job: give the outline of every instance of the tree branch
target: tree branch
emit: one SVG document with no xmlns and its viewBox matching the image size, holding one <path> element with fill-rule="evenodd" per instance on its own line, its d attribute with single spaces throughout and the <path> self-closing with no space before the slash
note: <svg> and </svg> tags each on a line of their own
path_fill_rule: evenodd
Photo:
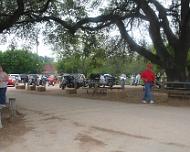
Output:
<svg viewBox="0 0 190 152">
<path fill-rule="evenodd" d="M 93 31 L 97 31 L 103 28 L 110 26 L 112 24 L 113 24 L 110 20 L 109 22 L 101 24 L 95 27 L 85 26 L 81 26 L 81 29 L 84 30 Z"/>
<path fill-rule="evenodd" d="M 155 49 L 156 47 L 157 54 L 160 58 L 161 59 L 166 62 L 169 60 L 172 60 L 170 55 L 167 50 L 164 44 L 164 42 L 161 36 L 160 29 L 160 24 L 158 19 L 153 9 L 149 6 L 147 1 L 145 0 L 135 0 L 135 1 L 143 11 L 148 19 L 149 23 L 150 23 L 149 28 L 149 33 L 153 42 Z"/>
<path fill-rule="evenodd" d="M 18 8 L 11 14 L 9 14 L 3 13 L 3 21 L 0 22 L 0 33 L 1 33 L 6 29 L 8 29 L 15 24 L 23 22 L 27 23 L 25 22 L 27 21 L 21 21 L 21 22 L 19 21 L 20 17 L 24 15 L 29 16 L 34 13 L 39 13 L 39 15 L 40 15 L 45 12 L 48 8 L 49 5 L 52 0 L 47 0 L 43 6 L 42 8 L 37 11 L 30 10 L 26 10 L 24 3 L 24 0 L 17 0 L 17 4 Z"/>
<path fill-rule="evenodd" d="M 47 0 L 47 1 L 43 7 L 39 10 L 39 13 L 43 13 L 48 9 L 49 5 L 52 0 Z"/>
<path fill-rule="evenodd" d="M 116 23 L 117 27 L 118 26 L 120 33 L 122 37 L 127 43 L 128 44 L 130 49 L 132 50 L 130 51 L 137 52 L 141 55 L 148 59 L 152 62 L 161 66 L 162 64 L 159 57 L 156 55 L 150 52 L 152 51 L 145 49 L 145 48 L 138 45 L 130 36 L 126 30 L 124 23 L 120 20 L 117 20 Z"/>
<path fill-rule="evenodd" d="M 51 16 L 43 16 L 34 14 L 30 15 L 30 19 L 22 21 L 17 22 L 17 24 L 28 23 L 32 23 L 36 22 L 47 21 L 51 20 L 56 22 L 60 24 L 67 29 L 73 34 L 80 28 L 84 30 L 85 29 L 92 31 L 95 31 L 110 25 L 117 19 L 119 18 L 119 19 L 123 20 L 127 18 L 136 17 L 140 16 L 141 18 L 146 19 L 146 17 L 144 15 L 135 13 L 136 14 L 126 14 L 122 16 L 110 14 L 106 15 L 102 15 L 97 17 L 89 17 L 82 19 L 78 22 L 74 24 L 69 24 L 68 22 L 61 19 L 57 17 Z M 90 23 L 99 23 L 101 24 L 94 27 L 89 25 L 85 25 Z"/>
<path fill-rule="evenodd" d="M 177 38 L 173 32 L 172 31 L 169 25 L 169 22 L 167 18 L 167 11 L 158 1 L 154 0 L 150 0 L 150 2 L 154 4 L 156 7 L 159 13 L 159 17 L 163 20 L 161 22 L 161 26 L 162 26 L 167 37 L 168 41 L 171 47 L 172 46 L 174 48 L 176 47 L 178 39 Z"/>
<path fill-rule="evenodd" d="M 17 3 L 18 7 L 15 12 L 11 15 L 7 16 L 5 20 L 1 22 L 0 23 L 0 33 L 1 33 L 6 29 L 10 28 L 19 18 L 20 16 L 24 11 L 24 1 L 22 0 L 17 0 Z"/>
</svg>

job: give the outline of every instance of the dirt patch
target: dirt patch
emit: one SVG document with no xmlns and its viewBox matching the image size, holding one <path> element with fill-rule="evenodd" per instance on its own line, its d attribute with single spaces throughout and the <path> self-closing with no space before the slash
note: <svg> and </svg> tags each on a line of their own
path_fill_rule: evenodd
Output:
<svg viewBox="0 0 190 152">
<path fill-rule="evenodd" d="M 139 139 L 152 140 L 152 138 L 143 136 L 137 135 L 132 134 L 120 131 L 118 131 L 110 129 L 103 128 L 94 126 L 90 128 L 100 131 L 105 132 L 112 134 L 116 134 L 124 136 L 127 136 Z M 169 142 L 170 143 L 164 142 L 161 142 L 159 143 L 172 146 L 181 147 L 183 148 L 186 147 L 190 148 L 188 147 L 190 146 L 179 143 Z M 120 152 L 119 150 L 118 152 Z"/>
<path fill-rule="evenodd" d="M 56 116 L 52 116 L 50 117 L 42 119 L 46 121 L 51 120 L 56 120 L 63 121 L 61 120 L 66 120 L 68 119 L 58 117 Z"/>
<path fill-rule="evenodd" d="M 171 143 L 162 143 L 164 144 L 178 147 L 190 147 L 188 145 L 184 145 L 184 144 L 169 142 Z"/>
<path fill-rule="evenodd" d="M 129 136 L 134 138 L 143 139 L 150 140 L 153 138 L 138 135 L 128 133 L 120 131 L 118 131 L 110 129 L 103 128 L 94 126 L 90 128 L 100 131 L 109 133 L 113 134 L 117 134 L 125 136 Z"/>
<path fill-rule="evenodd" d="M 170 97 L 168 101 L 168 104 L 174 106 L 180 107 L 181 106 L 190 106 L 190 99 L 180 98 Z"/>
<path fill-rule="evenodd" d="M 84 125 L 78 122 L 71 122 L 77 127 L 84 127 Z"/>
<path fill-rule="evenodd" d="M 105 144 L 105 143 L 88 135 L 82 134 L 78 134 L 78 136 L 74 139 L 80 141 L 81 144 L 88 144 L 86 143 L 98 146 L 104 146 Z"/>
<path fill-rule="evenodd" d="M 103 152 L 106 145 L 103 141 L 100 140 L 85 134 L 79 133 L 75 139 L 75 141 L 79 141 L 79 147 L 80 151 L 85 152 Z"/>
<path fill-rule="evenodd" d="M 24 134 L 32 129 L 33 128 L 26 127 L 24 119 L 24 115 L 20 113 L 17 112 L 17 117 L 12 120 L 10 119 L 12 118 L 7 118 L 7 117 L 3 119 L 3 128 L 0 129 L 0 147 L 6 147 L 13 143 L 13 142 L 17 142 L 16 141 L 19 137 L 24 135 Z"/>
<path fill-rule="evenodd" d="M 22 110 L 31 112 L 39 115 L 46 116 L 51 116 L 48 114 L 46 114 L 40 111 L 35 110 L 27 108 L 19 108 Z"/>
</svg>

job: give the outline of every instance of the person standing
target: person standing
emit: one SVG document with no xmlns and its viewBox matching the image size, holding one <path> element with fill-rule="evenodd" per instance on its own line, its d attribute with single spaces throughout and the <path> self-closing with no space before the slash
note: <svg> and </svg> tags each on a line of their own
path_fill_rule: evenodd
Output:
<svg viewBox="0 0 190 152">
<path fill-rule="evenodd" d="M 146 69 L 142 72 L 140 73 L 141 77 L 141 78 L 144 82 L 144 95 L 142 103 L 143 101 L 143 103 L 147 103 L 148 102 L 152 104 L 154 103 L 153 98 L 152 92 L 152 88 L 155 82 L 155 74 L 152 69 L 152 64 L 148 63 L 150 64 L 147 64 Z"/>
<path fill-rule="evenodd" d="M 120 78 L 120 84 L 122 89 L 124 90 L 125 89 L 126 75 L 125 74 L 121 74 L 119 78 Z"/>
<path fill-rule="evenodd" d="M 141 77 L 139 73 L 138 73 L 135 78 L 135 86 L 139 85 L 140 81 L 140 77 Z"/>
<path fill-rule="evenodd" d="M 0 64 L 0 106 L 6 106 L 6 94 L 7 88 L 8 76 L 6 72 L 4 72 L 2 67 Z"/>
</svg>

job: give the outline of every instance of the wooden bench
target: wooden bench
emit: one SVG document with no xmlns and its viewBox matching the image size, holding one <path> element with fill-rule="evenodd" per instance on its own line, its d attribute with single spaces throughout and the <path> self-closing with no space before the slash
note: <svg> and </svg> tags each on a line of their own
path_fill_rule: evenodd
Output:
<svg viewBox="0 0 190 152">
<path fill-rule="evenodd" d="M 189 99 L 190 97 L 190 82 L 179 82 L 175 81 L 173 82 L 165 82 L 164 85 L 164 89 L 167 90 L 168 96 L 169 97 L 175 97 L 188 99 L 187 98 Z"/>
<path fill-rule="evenodd" d="M 10 113 L 10 116 L 12 120 L 16 117 L 16 98 L 9 98 L 9 102 L 7 106 L 5 107 L 0 106 L 0 128 L 3 128 L 2 121 L 2 117 L 3 119 L 2 114 L 4 109 L 9 109 Z"/>
</svg>

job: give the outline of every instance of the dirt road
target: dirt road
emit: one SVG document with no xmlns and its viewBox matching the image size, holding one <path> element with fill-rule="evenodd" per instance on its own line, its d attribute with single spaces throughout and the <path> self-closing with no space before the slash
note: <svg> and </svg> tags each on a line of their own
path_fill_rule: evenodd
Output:
<svg viewBox="0 0 190 152">
<path fill-rule="evenodd" d="M 96 100 L 77 98 L 72 98 L 60 96 L 37 95 L 20 92 L 9 91 L 9 96 L 16 97 L 18 111 L 24 114 L 24 124 L 17 126 L 17 131 L 21 131 L 23 133 L 13 134 L 14 138 L 10 141 L 5 139 L 0 145 L 0 152 L 186 152 L 190 151 L 190 108 L 153 105 L 134 104 L 115 102 L 111 102 Z"/>
</svg>

